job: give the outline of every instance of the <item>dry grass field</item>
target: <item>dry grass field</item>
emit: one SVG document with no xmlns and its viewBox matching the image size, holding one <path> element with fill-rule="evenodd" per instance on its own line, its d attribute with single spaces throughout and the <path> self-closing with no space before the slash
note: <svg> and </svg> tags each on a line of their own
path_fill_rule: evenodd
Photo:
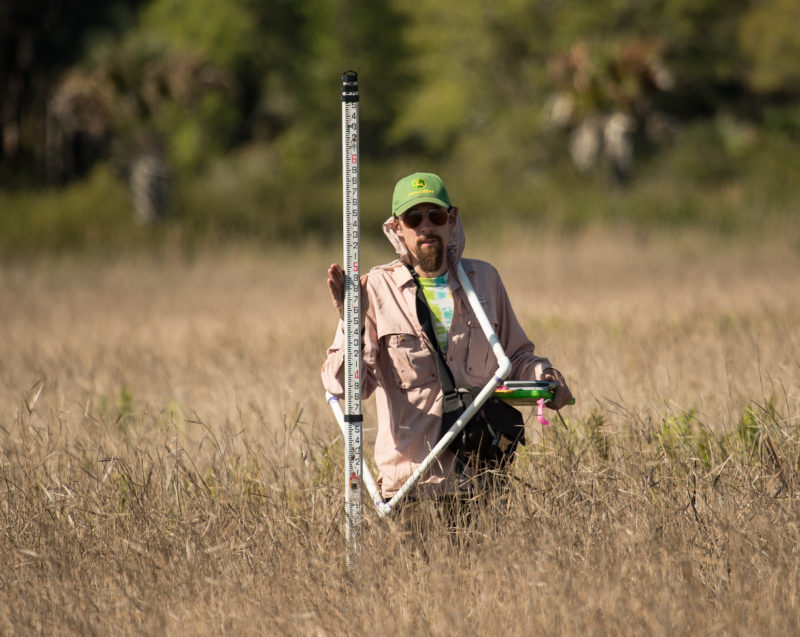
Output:
<svg viewBox="0 0 800 637">
<path fill-rule="evenodd" d="M 322 394 L 318 372 L 335 323 L 324 282 L 325 269 L 340 249 L 307 249 L 262 255 L 248 251 L 180 258 L 126 256 L 113 263 L 68 259 L 2 265 L 0 286 L 0 634 L 138 635 L 249 634 L 287 635 L 614 634 L 790 635 L 800 633 L 800 258 L 796 248 L 693 236 L 673 238 L 615 236 L 599 232 L 547 241 L 517 234 L 490 245 L 468 244 L 467 255 L 489 259 L 499 268 L 521 321 L 536 344 L 567 375 L 578 401 L 544 431 L 533 417 L 510 491 L 475 506 L 473 523 L 454 536 L 428 511 L 415 512 L 424 529 L 410 537 L 402 524 L 381 521 L 366 507 L 358 578 L 351 585 L 344 555 L 342 499 L 342 440 Z M 362 255 L 368 266 L 391 259 L 389 249 L 373 248 Z"/>
</svg>

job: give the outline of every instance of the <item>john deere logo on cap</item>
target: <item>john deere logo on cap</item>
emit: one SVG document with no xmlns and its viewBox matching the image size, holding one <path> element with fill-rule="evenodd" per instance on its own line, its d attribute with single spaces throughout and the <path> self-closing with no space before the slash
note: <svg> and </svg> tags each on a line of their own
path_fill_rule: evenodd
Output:
<svg viewBox="0 0 800 637">
<path fill-rule="evenodd" d="M 423 179 L 414 179 L 412 183 L 412 188 L 417 189 L 423 189 L 426 185 L 426 181 Z"/>
</svg>

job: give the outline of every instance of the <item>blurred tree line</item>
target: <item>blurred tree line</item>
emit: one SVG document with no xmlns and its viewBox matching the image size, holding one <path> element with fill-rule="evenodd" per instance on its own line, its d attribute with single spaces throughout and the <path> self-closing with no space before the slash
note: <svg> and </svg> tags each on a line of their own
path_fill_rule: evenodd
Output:
<svg viewBox="0 0 800 637">
<path fill-rule="evenodd" d="M 386 215 L 386 196 L 395 177 L 417 167 L 439 170 L 477 205 L 488 206 L 501 198 L 508 213 L 558 215 L 549 198 L 560 184 L 595 184 L 604 189 L 645 181 L 652 165 L 676 183 L 733 178 L 764 149 L 764 175 L 793 155 L 800 128 L 800 4 L 794 0 L 527 0 L 461 1 L 275 0 L 82 0 L 5 0 L 0 12 L 0 202 L 19 227 L 28 211 L 14 213 L 14 195 L 90 182 L 102 190 L 112 178 L 130 187 L 130 203 L 115 205 L 147 222 L 169 215 L 196 232 L 290 234 L 336 228 L 340 182 L 339 82 L 342 70 L 357 69 L 362 89 L 361 138 L 365 203 L 376 220 Z M 520 186 L 511 195 L 499 175 Z M 789 179 L 778 178 L 775 189 L 787 187 Z"/>
</svg>

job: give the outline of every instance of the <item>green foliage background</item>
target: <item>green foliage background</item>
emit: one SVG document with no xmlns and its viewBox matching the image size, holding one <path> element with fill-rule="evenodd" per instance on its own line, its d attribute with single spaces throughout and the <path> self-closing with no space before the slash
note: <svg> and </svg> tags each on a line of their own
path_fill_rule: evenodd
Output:
<svg viewBox="0 0 800 637">
<path fill-rule="evenodd" d="M 800 5 L 791 0 L 610 0 L 498 0 L 494 2 L 321 0 L 311 2 L 238 0 L 88 0 L 68 9 L 56 0 L 36 4 L 10 0 L 0 10 L 0 126 L 0 251 L 9 256 L 53 250 L 113 250 L 172 237 L 184 245 L 245 239 L 269 244 L 332 236 L 340 228 L 340 78 L 343 70 L 357 69 L 361 87 L 362 217 L 377 237 L 395 179 L 417 169 L 438 171 L 445 179 L 455 200 L 478 227 L 486 231 L 515 222 L 576 231 L 591 225 L 614 223 L 652 228 L 697 226 L 728 234 L 778 233 L 798 242 L 800 107 Z M 169 169 L 170 194 L 164 220 L 146 227 L 136 224 L 127 183 L 133 158 L 144 148 L 159 148 Z M 616 114 L 627 117 L 633 161 L 622 169 L 601 152 L 584 166 L 578 166 L 569 146 L 580 126 Z M 53 113 L 70 126 L 66 141 L 54 150 Z M 566 104 L 567 119 L 557 124 L 553 112 Z"/>
</svg>

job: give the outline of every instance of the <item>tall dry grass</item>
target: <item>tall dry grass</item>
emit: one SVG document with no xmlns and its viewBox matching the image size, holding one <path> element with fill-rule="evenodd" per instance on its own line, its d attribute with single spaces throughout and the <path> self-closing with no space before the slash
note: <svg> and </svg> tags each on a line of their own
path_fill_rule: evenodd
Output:
<svg viewBox="0 0 800 637">
<path fill-rule="evenodd" d="M 202 256 L 193 260 L 128 258 L 112 263 L 65 260 L 4 266 L 0 282 L 0 634 L 620 634 L 796 634 L 800 629 L 800 532 L 798 510 L 800 436 L 800 258 L 785 246 L 726 243 L 709 237 L 639 238 L 593 233 L 567 240 L 517 236 L 467 250 L 498 265 L 524 327 L 569 379 L 578 400 L 550 430 L 533 423 L 510 490 L 474 507 L 472 525 L 455 535 L 425 509 L 415 514 L 425 540 L 406 534 L 408 519 L 386 524 L 366 507 L 358 581 L 350 585 L 343 548 L 341 437 L 322 397 L 318 371 L 335 324 L 323 280 L 326 265 L 339 257 L 336 250 Z M 386 249 L 365 250 L 364 262 L 389 260 Z"/>
</svg>

